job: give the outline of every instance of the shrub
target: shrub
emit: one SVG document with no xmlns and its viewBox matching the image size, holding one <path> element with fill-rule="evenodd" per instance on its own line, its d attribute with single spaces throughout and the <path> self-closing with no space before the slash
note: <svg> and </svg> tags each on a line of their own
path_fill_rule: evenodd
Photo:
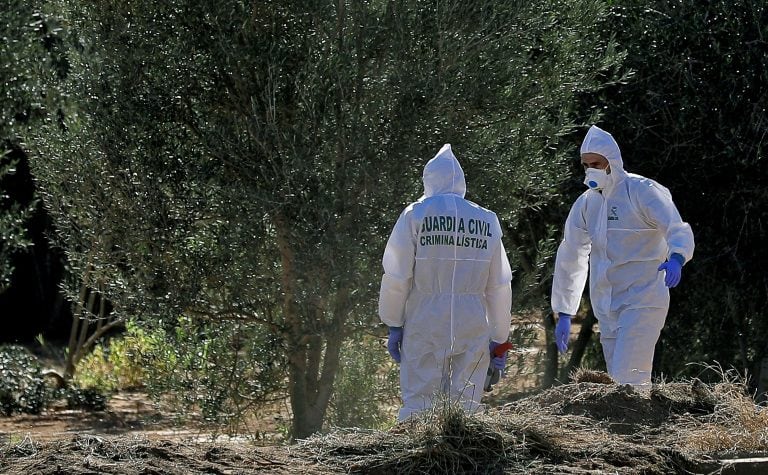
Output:
<svg viewBox="0 0 768 475">
<path fill-rule="evenodd" d="M 51 398 L 42 374 L 42 368 L 38 359 L 22 346 L 14 345 L 2 345 L 0 349 L 0 412 L 4 415 L 9 416 L 15 413 L 39 414 L 49 402 Z"/>
<path fill-rule="evenodd" d="M 104 411 L 107 407 L 107 397 L 103 392 L 96 388 L 85 388 L 71 387 L 62 390 L 68 409 L 80 409 L 96 411 Z"/>
<path fill-rule="evenodd" d="M 166 345 L 163 330 L 149 331 L 132 322 L 128 322 L 126 326 L 126 332 L 123 336 L 112 339 L 96 346 L 92 352 L 79 363 L 74 379 L 77 385 L 87 389 L 97 388 L 103 391 L 109 391 L 140 388 L 145 387 L 146 373 L 162 347 Z"/>
</svg>

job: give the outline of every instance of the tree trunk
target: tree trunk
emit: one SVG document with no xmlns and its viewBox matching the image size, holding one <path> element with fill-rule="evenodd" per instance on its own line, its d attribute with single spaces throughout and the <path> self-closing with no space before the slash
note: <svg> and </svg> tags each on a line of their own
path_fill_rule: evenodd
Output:
<svg viewBox="0 0 768 475">
<path fill-rule="evenodd" d="M 344 289 L 338 292 L 337 301 L 345 302 L 335 306 L 330 325 L 323 324 L 323 318 L 328 309 L 324 306 L 312 308 L 313 315 L 308 315 L 303 319 L 299 311 L 296 287 L 298 280 L 298 273 L 295 267 L 296 259 L 289 240 L 290 232 L 284 216 L 277 214 L 274 220 L 277 233 L 277 242 L 280 250 L 282 271 L 281 282 L 283 293 L 282 309 L 287 331 L 285 337 L 288 344 L 289 395 L 291 408 L 293 413 L 291 438 L 295 440 L 305 438 L 321 430 L 332 393 L 335 376 L 338 370 L 341 347 L 343 337 L 342 326 L 348 312 L 347 297 L 348 292 Z"/>
<path fill-rule="evenodd" d="M 304 383 L 300 385 L 303 389 L 303 398 L 291 399 L 291 405 L 294 411 L 294 418 L 292 422 L 292 439 L 302 439 L 322 430 L 323 425 L 330 399 L 333 393 L 333 384 L 338 371 L 342 337 L 327 336 L 324 346 L 325 351 L 322 360 L 322 368 L 319 372 L 307 371 L 303 374 L 296 374 L 296 378 L 304 378 Z M 298 417 L 296 411 L 300 411 L 302 417 Z"/>
<path fill-rule="evenodd" d="M 91 270 L 89 264 L 86 268 L 83 278 L 78 301 L 72 316 L 72 321 L 65 364 L 64 379 L 70 379 L 74 374 L 75 370 L 78 336 L 80 333 L 80 326 L 82 325 L 87 327 L 88 323 L 83 314 L 86 296 L 88 287 L 87 284 Z"/>
</svg>

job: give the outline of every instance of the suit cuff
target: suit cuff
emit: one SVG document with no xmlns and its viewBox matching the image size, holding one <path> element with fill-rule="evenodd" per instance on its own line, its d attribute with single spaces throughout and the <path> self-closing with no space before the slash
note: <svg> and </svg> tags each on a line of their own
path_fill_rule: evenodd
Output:
<svg viewBox="0 0 768 475">
<path fill-rule="evenodd" d="M 685 264 L 685 259 L 681 254 L 677 253 L 673 253 L 669 258 L 671 260 L 675 260 L 679 263 L 681 267 Z"/>
</svg>

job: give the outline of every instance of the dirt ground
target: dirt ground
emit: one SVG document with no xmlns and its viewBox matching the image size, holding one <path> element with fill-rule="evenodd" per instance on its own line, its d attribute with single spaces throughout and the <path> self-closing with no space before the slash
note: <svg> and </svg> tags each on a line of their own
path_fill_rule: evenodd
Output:
<svg viewBox="0 0 768 475">
<path fill-rule="evenodd" d="M 240 437 L 216 436 L 204 427 L 191 424 L 177 425 L 176 419 L 160 412 L 145 395 L 138 391 L 113 395 L 105 411 L 93 411 L 52 408 L 39 415 L 16 415 L 9 417 L 0 417 L 0 473 L 7 474 L 237 474 L 264 473 L 287 474 L 306 473 L 339 473 L 326 471 L 304 455 L 294 455 L 292 448 L 286 444 L 266 445 L 264 440 L 254 434 Z M 274 421 L 265 421 L 263 428 L 274 428 Z"/>
<path fill-rule="evenodd" d="M 387 431 L 339 428 L 292 445 L 274 444 L 248 437 L 214 437 L 202 427 L 175 425 L 174 419 L 159 412 L 142 393 L 124 393 L 113 396 L 106 411 L 91 412 L 54 408 L 38 416 L 24 415 L 0 418 L 0 474 L 184 474 L 485 473 L 590 474 L 742 473 L 724 471 L 715 459 L 768 453 L 768 415 L 765 408 L 754 405 L 729 383 L 713 388 L 695 382 L 670 384 L 645 393 L 611 383 L 580 382 L 533 393 L 521 399 L 500 387 L 488 396 L 488 413 L 469 418 L 430 414 L 426 419 L 396 426 Z"/>
</svg>

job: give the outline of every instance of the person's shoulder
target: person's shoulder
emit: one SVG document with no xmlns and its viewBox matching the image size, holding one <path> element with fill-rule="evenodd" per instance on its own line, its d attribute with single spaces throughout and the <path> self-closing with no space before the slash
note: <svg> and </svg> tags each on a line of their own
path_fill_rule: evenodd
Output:
<svg viewBox="0 0 768 475">
<path fill-rule="evenodd" d="M 668 189 L 657 181 L 651 178 L 636 174 L 628 174 L 627 179 L 627 183 L 629 187 L 629 190 L 632 195 L 638 195 L 642 196 L 647 195 L 649 198 L 658 196 L 660 194 L 666 197 L 671 195 Z"/>
<path fill-rule="evenodd" d="M 586 189 L 575 199 L 572 208 L 584 205 L 589 199 L 593 197 L 596 199 L 600 194 L 600 192 L 590 189 Z"/>
<path fill-rule="evenodd" d="M 476 210 L 480 213 L 483 213 L 496 217 L 496 213 L 493 211 L 474 202 L 466 199 L 464 199 L 465 203 L 470 207 Z"/>
<path fill-rule="evenodd" d="M 653 179 L 638 174 L 632 173 L 627 173 L 626 180 L 630 186 L 643 187 L 659 187 L 664 188 L 660 183 Z"/>
<path fill-rule="evenodd" d="M 419 209 L 423 209 L 424 199 L 419 199 L 419 200 L 412 202 L 402 209 L 400 216 L 402 217 L 414 215 L 419 213 Z"/>
<path fill-rule="evenodd" d="M 421 205 L 421 201 L 416 201 L 407 205 L 402 211 L 404 213 L 412 212 L 413 210 L 417 208 Z"/>
</svg>

